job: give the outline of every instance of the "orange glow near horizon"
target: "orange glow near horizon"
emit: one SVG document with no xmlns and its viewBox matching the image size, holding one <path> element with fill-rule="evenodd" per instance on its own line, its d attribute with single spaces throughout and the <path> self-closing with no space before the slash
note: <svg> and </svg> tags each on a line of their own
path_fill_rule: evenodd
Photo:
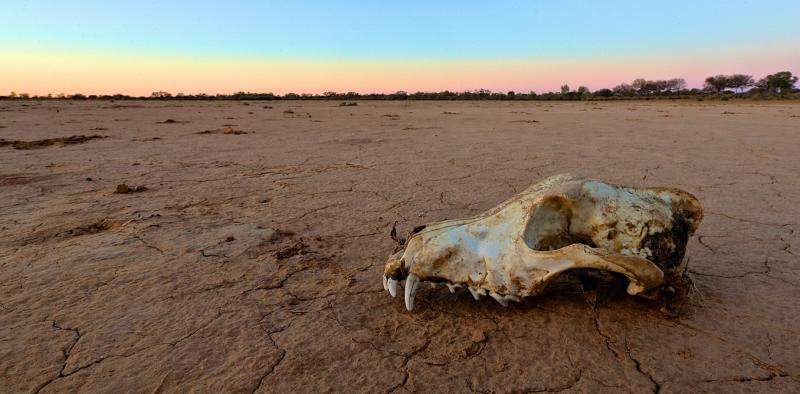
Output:
<svg viewBox="0 0 800 394">
<path fill-rule="evenodd" d="M 66 93 L 148 95 L 154 91 L 191 94 L 233 93 L 239 91 L 285 93 L 321 93 L 325 91 L 371 93 L 388 93 L 398 91 L 463 91 L 483 88 L 498 91 L 536 92 L 557 91 L 562 84 L 569 84 L 573 88 L 583 85 L 595 90 L 639 78 L 662 79 L 678 77 L 686 79 L 690 87 L 700 87 L 705 76 L 721 73 L 749 73 L 758 78 L 768 73 L 785 70 L 796 72 L 800 67 L 800 47 L 790 46 L 710 51 L 652 56 L 610 57 L 602 59 L 444 59 L 440 60 L 424 59 L 380 60 L 362 59 L 293 59 L 190 57 L 148 54 L 113 54 L 15 50 L 5 52 L 13 62 L 0 62 L 0 95 L 13 91 L 38 95 Z"/>
</svg>

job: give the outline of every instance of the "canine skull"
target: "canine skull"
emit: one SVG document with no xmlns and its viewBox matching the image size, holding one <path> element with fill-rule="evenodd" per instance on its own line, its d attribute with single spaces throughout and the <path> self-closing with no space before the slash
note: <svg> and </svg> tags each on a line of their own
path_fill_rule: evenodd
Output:
<svg viewBox="0 0 800 394">
<path fill-rule="evenodd" d="M 404 248 L 387 259 L 382 284 L 394 298 L 399 281 L 405 280 L 405 302 L 407 310 L 412 311 L 416 291 L 421 281 L 446 284 L 452 293 L 459 287 L 467 287 L 476 300 L 487 294 L 503 305 L 540 292 L 547 283 L 566 270 L 585 268 L 610 271 L 624 275 L 628 282 L 627 293 L 634 295 L 663 284 L 675 275 L 679 275 L 688 237 L 695 232 L 703 216 L 702 209 L 696 198 L 687 192 L 672 188 L 651 188 L 641 189 L 614 185 L 568 174 L 547 178 L 485 213 L 469 219 L 444 221 L 417 227 L 411 232 Z"/>
</svg>

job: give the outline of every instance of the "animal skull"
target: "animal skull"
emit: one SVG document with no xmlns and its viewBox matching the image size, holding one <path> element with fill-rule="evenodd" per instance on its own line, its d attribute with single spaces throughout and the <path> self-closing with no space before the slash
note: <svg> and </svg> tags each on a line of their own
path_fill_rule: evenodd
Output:
<svg viewBox="0 0 800 394">
<path fill-rule="evenodd" d="M 459 287 L 467 287 L 476 300 L 487 294 L 503 305 L 540 292 L 547 283 L 566 270 L 584 268 L 611 271 L 624 275 L 629 281 L 627 292 L 633 295 L 661 285 L 679 271 L 689 236 L 694 233 L 703 217 L 702 209 L 696 198 L 687 192 L 672 188 L 636 188 L 619 186 L 567 174 L 547 178 L 485 213 L 470 219 L 448 220 L 417 227 L 409 236 L 404 248 L 390 257 L 385 266 L 383 285 L 394 298 L 399 280 L 405 280 L 405 305 L 410 312 L 413 308 L 415 293 L 421 281 L 446 284 L 452 293 Z"/>
</svg>

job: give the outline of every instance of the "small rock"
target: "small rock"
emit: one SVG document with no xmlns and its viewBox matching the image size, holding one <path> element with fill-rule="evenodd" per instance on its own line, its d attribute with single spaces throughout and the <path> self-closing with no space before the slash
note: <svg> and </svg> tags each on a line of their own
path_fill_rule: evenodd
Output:
<svg viewBox="0 0 800 394">
<path fill-rule="evenodd" d="M 147 190 L 147 187 L 143 186 L 139 186 L 131 187 L 126 184 L 122 183 L 124 184 L 118 184 L 116 188 L 115 193 L 120 194 L 126 194 L 133 193 L 142 192 Z"/>
<path fill-rule="evenodd" d="M 475 343 L 480 343 L 486 341 L 486 336 L 483 330 L 477 329 L 472 332 L 470 339 Z"/>
</svg>

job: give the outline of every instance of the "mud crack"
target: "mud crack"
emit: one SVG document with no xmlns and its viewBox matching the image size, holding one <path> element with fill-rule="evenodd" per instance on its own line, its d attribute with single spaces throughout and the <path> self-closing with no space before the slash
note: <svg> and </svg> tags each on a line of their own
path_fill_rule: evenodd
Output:
<svg viewBox="0 0 800 394">
<path fill-rule="evenodd" d="M 71 375 L 69 374 L 64 374 L 69 358 L 74 348 L 78 343 L 81 339 L 82 335 L 78 329 L 65 327 L 60 326 L 54 319 L 52 322 L 52 327 L 62 331 L 69 331 L 75 334 L 75 340 L 71 343 L 67 349 L 62 350 L 64 359 L 61 368 L 56 376 L 46 382 L 35 390 L 36 394 L 40 392 L 47 386 L 53 382 L 63 377 Z"/>
<path fill-rule="evenodd" d="M 280 351 L 278 358 L 265 372 L 259 379 L 257 385 L 252 391 L 253 394 L 258 391 L 262 386 L 265 379 L 274 372 L 277 367 L 282 363 L 286 356 L 286 350 L 279 347 L 274 339 L 272 335 L 283 331 L 292 325 L 291 323 L 286 326 L 278 330 L 272 331 L 266 330 L 267 338 L 271 344 L 274 348 Z"/>
<path fill-rule="evenodd" d="M 657 381 L 655 379 L 651 374 L 643 370 L 642 367 L 641 362 L 632 355 L 631 349 L 627 340 L 625 340 L 624 344 L 628 358 L 634 362 L 635 367 L 637 371 L 648 379 L 652 383 L 653 387 L 653 393 L 660 393 L 661 389 L 661 384 Z"/>
</svg>

